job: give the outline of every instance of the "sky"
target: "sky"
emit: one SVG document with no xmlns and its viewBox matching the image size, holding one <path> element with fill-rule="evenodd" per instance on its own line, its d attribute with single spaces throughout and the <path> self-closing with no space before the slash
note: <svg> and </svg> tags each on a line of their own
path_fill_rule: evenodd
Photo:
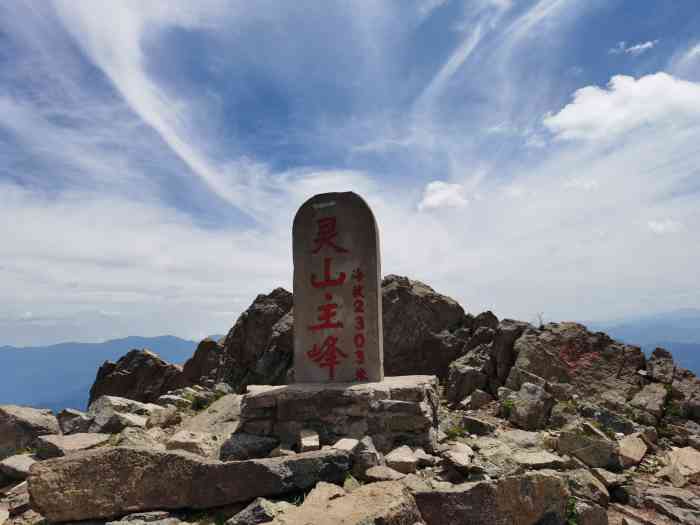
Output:
<svg viewBox="0 0 700 525">
<path fill-rule="evenodd" d="M 352 190 L 363 196 L 374 210 L 380 229 L 383 271 L 415 278 L 458 300 L 469 313 L 492 309 L 500 318 L 603 321 L 700 306 L 700 9 L 697 0 L 529 0 L 177 1 L 4 0 L 0 6 L 0 345 L 35 345 L 66 341 L 96 341 L 122 336 L 171 334 L 194 339 L 227 331 L 258 294 L 280 286 L 292 289 L 291 222 L 298 207 L 314 193 Z"/>
</svg>

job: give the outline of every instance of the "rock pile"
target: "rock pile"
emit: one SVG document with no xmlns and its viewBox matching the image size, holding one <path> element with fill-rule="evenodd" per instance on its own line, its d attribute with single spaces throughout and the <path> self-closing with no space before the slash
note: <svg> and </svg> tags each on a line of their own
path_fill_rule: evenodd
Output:
<svg viewBox="0 0 700 525">
<path fill-rule="evenodd" d="M 0 525 L 25 525 L 82 520 L 119 525 L 179 525 L 184 523 L 365 524 L 566 524 L 700 524 L 700 381 L 690 372 L 675 365 L 672 355 L 659 348 L 647 359 L 638 347 L 627 346 L 575 323 L 551 323 L 538 328 L 518 321 L 499 320 L 490 312 L 470 316 L 455 302 L 421 283 L 390 275 L 382 285 L 387 381 L 379 384 L 358 384 L 350 388 L 292 384 L 292 297 L 282 288 L 258 297 L 221 342 L 204 340 L 182 370 L 148 352 L 134 351 L 99 370 L 87 412 L 66 409 L 56 416 L 45 410 L 0 405 Z"/>
</svg>

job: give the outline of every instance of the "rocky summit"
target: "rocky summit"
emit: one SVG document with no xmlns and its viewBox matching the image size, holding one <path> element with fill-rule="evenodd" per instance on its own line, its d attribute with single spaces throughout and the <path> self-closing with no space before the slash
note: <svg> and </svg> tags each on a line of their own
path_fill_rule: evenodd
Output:
<svg viewBox="0 0 700 525">
<path fill-rule="evenodd" d="M 69 409 L 56 413 L 34 408 L 0 404 L 0 525 L 76 522 L 142 525 L 225 524 L 544 525 L 700 524 L 700 382 L 692 373 L 677 366 L 670 352 L 659 348 L 648 357 L 640 350 L 571 322 L 536 325 L 497 317 L 493 312 L 467 313 L 456 301 L 406 277 L 387 276 L 381 286 L 385 378 L 382 382 L 317 384 L 293 382 L 293 295 L 281 288 L 257 297 L 221 341 L 205 339 L 183 367 L 168 363 L 146 349 L 134 349 L 115 363 L 107 362 L 97 371 L 87 412 Z"/>
</svg>

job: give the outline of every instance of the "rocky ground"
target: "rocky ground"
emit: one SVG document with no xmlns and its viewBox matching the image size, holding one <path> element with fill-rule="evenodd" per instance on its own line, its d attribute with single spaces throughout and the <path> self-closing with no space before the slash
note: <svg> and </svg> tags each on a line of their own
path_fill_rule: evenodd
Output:
<svg viewBox="0 0 700 525">
<path fill-rule="evenodd" d="M 88 411 L 65 410 L 55 416 L 51 411 L 0 405 L 0 524 L 35 524 L 43 521 L 175 525 L 182 523 L 275 524 L 580 524 L 700 524 L 700 382 L 691 372 L 676 367 L 670 354 L 658 348 L 648 360 L 637 347 L 624 345 L 575 323 L 554 323 L 537 327 L 518 321 L 498 319 L 490 312 L 470 316 L 459 304 L 418 282 L 390 275 L 383 283 L 386 371 L 389 376 L 422 376 L 388 381 L 394 386 L 362 387 L 343 393 L 311 393 L 290 389 L 267 404 L 274 389 L 257 389 L 244 396 L 249 384 L 282 385 L 292 381 L 292 295 L 281 289 L 259 296 L 221 342 L 204 340 L 184 367 L 169 364 L 146 350 L 135 350 L 98 370 Z"/>
</svg>

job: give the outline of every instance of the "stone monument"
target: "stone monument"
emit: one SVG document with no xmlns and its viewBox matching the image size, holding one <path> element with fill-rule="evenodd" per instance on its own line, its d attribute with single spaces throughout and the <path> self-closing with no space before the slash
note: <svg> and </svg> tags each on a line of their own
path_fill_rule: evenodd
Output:
<svg viewBox="0 0 700 525">
<path fill-rule="evenodd" d="M 353 192 L 319 194 L 306 201 L 297 212 L 293 225 L 294 296 L 294 362 L 296 382 L 328 382 L 383 381 L 383 342 L 381 316 L 379 235 L 374 215 L 363 199 Z"/>
<path fill-rule="evenodd" d="M 384 377 L 379 241 L 377 224 L 369 207 L 361 197 L 351 192 L 318 194 L 303 204 L 296 214 L 293 225 L 294 299 L 294 383 L 282 386 L 250 385 L 241 402 L 240 424 L 232 439 L 250 440 L 250 435 L 268 438 L 273 437 L 280 443 L 306 450 L 305 436 L 318 445 L 332 445 L 342 438 L 361 438 L 368 435 L 383 453 L 402 443 L 434 451 L 437 444 L 438 383 L 436 376 L 412 376 Z"/>
</svg>

